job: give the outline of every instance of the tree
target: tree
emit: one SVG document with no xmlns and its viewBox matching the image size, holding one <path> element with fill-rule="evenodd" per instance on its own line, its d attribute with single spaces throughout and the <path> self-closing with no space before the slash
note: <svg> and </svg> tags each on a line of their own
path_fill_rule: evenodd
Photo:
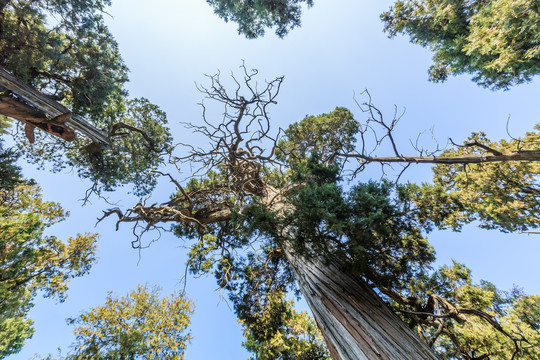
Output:
<svg viewBox="0 0 540 360">
<path fill-rule="evenodd" d="M 424 300 L 410 291 L 414 283 L 430 276 L 428 270 L 435 255 L 424 235 L 431 225 L 409 185 L 397 185 L 388 181 L 359 183 L 345 190 L 341 183 L 349 159 L 360 159 L 359 172 L 369 163 L 379 161 L 366 146 L 367 136 L 375 122 L 386 131 L 376 139 L 378 145 L 388 139 L 395 150 L 394 160 L 408 163 L 408 158 L 398 153 L 392 132 L 397 119 L 390 124 L 385 123 L 380 112 L 369 102 L 363 108 L 370 117 L 371 124 L 359 124 L 347 109 L 339 108 L 328 114 L 308 117 L 274 137 L 270 136 L 269 106 L 275 102 L 283 78 L 267 82 L 265 89 L 257 90 L 255 77 L 257 72 L 244 69 L 243 82 L 235 79 L 236 87 L 232 94 L 227 91 L 218 75 L 210 78 L 211 85 L 200 89 L 208 98 L 225 105 L 225 115 L 218 124 L 209 120 L 209 110 L 206 104 L 202 125 L 192 125 L 192 129 L 208 137 L 208 148 L 188 148 L 188 155 L 175 157 L 178 166 L 185 164 L 195 169 L 192 179 L 182 186 L 171 174 L 165 174 L 179 189 L 168 202 L 147 206 L 143 200 L 125 213 L 116 208 L 106 212 L 104 217 L 115 214 L 119 217 L 118 223 L 133 222 L 139 238 L 147 231 L 160 228 L 162 223 L 173 222 L 176 235 L 194 240 L 188 265 L 192 272 L 213 272 L 220 287 L 226 289 L 240 319 L 248 326 L 248 345 L 262 357 L 261 348 L 252 344 L 256 334 L 261 345 L 285 325 L 283 321 L 265 323 L 264 316 L 275 308 L 275 294 L 299 290 L 307 300 L 333 359 L 438 359 L 433 346 L 440 350 L 438 339 L 451 342 L 460 350 L 457 356 L 467 359 L 476 341 L 464 347 L 453 321 L 462 322 L 486 321 L 497 330 L 501 325 L 495 316 L 483 309 L 462 308 L 456 298 L 447 300 L 437 293 L 426 291 Z M 401 313 L 418 313 L 415 323 L 430 329 L 419 331 L 425 342 L 389 309 L 380 297 L 389 301 Z M 510 335 L 512 353 L 518 354 L 524 341 L 537 341 Z M 440 318 L 449 318 L 444 338 L 438 330 Z M 489 146 L 480 143 L 466 146 L 489 151 Z M 300 333 L 290 336 L 297 344 L 304 335 Z M 250 319 L 259 319 L 262 329 L 258 329 Z M 354 151 L 357 135 L 360 139 L 359 151 Z M 493 161 L 507 161 L 507 157 L 498 155 Z M 310 349 L 317 349 L 316 343 L 311 342 Z"/>
<path fill-rule="evenodd" d="M 445 81 L 449 74 L 473 73 L 473 81 L 485 87 L 496 89 L 507 89 L 514 85 L 529 81 L 532 77 L 540 72 L 540 54 L 538 24 L 540 20 L 540 8 L 537 2 L 524 0 L 474 1 L 407 1 L 398 0 L 388 11 L 380 16 L 385 24 L 385 30 L 392 37 L 400 33 L 410 36 L 411 41 L 434 51 L 433 64 L 429 70 L 430 80 L 437 82 Z"/>
<path fill-rule="evenodd" d="M 384 167 L 391 164 L 403 164 L 403 172 L 412 164 L 433 164 L 433 184 L 408 185 L 409 196 L 414 199 L 419 211 L 418 216 L 424 222 L 423 227 L 451 228 L 458 231 L 464 224 L 480 220 L 480 227 L 488 229 L 498 229 L 505 232 L 524 231 L 537 228 L 540 224 L 538 213 L 540 202 L 540 188 L 538 184 L 537 176 L 540 172 L 540 150 L 538 146 L 540 125 L 536 125 L 534 130 L 519 138 L 511 137 L 510 141 L 503 140 L 496 142 L 489 140 L 483 132 L 473 133 L 461 146 L 450 139 L 446 147 L 429 150 L 420 147 L 418 140 L 413 148 L 417 155 L 404 155 L 395 138 L 395 130 L 401 117 L 396 114 L 390 121 L 386 120 L 381 111 L 372 104 L 371 98 L 368 93 L 368 101 L 359 108 L 368 116 L 366 122 L 360 131 L 361 142 L 355 151 L 343 152 L 338 155 L 357 160 L 355 174 L 370 164 L 376 163 Z M 376 156 L 377 148 L 385 145 L 394 151 L 393 156 Z M 372 131 L 378 134 L 372 140 L 369 136 Z M 371 147 L 370 141 L 376 145 Z"/>
<path fill-rule="evenodd" d="M 63 359 L 116 359 L 120 360 L 129 359 L 183 359 L 186 343 L 192 338 L 190 334 L 185 332 L 190 323 L 190 316 L 193 312 L 193 304 L 182 295 L 173 293 L 169 297 L 159 298 L 159 287 L 150 288 L 146 285 L 141 286 L 124 297 L 114 297 L 110 293 L 104 304 L 69 320 L 69 323 L 78 325 L 75 329 L 76 341 L 72 346 L 72 351 Z M 50 355 L 45 359 L 54 359 Z"/>
<path fill-rule="evenodd" d="M 2 172 L 5 168 L 10 175 L 2 178 L 2 186 L 0 193 L 0 358 L 18 352 L 26 339 L 33 335 L 32 321 L 27 318 L 27 314 L 38 291 L 43 292 L 45 296 L 55 296 L 61 301 L 65 299 L 68 282 L 71 278 L 85 275 L 95 261 L 96 234 L 78 235 L 65 243 L 53 236 L 45 236 L 44 232 L 47 227 L 64 219 L 66 214 L 58 204 L 42 201 L 39 187 L 34 183 L 21 179 L 19 169 L 14 164 L 16 157 L 10 150 L 2 150 Z"/>
<path fill-rule="evenodd" d="M 262 304 L 259 313 L 240 316 L 240 321 L 244 327 L 244 333 L 246 340 L 243 345 L 251 352 L 255 354 L 255 359 L 260 360 L 287 359 L 303 359 L 307 360 L 324 359 L 330 359 L 321 334 L 312 318 L 305 312 L 299 313 L 295 311 L 293 301 L 287 301 L 283 292 L 278 291 L 270 294 L 266 297 L 267 304 Z"/>
<path fill-rule="evenodd" d="M 385 25 L 385 30 L 392 38 L 398 34 L 407 34 L 412 42 L 434 51 L 433 64 L 428 71 L 430 80 L 436 82 L 444 82 L 449 75 L 472 74 L 475 82 L 482 86 L 493 89 L 508 89 L 512 86 L 529 81 L 540 72 L 540 48 L 538 44 L 540 33 L 537 29 L 540 21 L 540 8 L 534 0 L 500 0 L 496 1 L 478 0 L 473 1 L 457 0 L 399 0 L 387 11 L 380 15 Z M 289 31 L 300 25 L 302 0 L 259 1 L 207 0 L 217 15 L 226 20 L 238 23 L 238 32 L 249 38 L 263 36 L 266 28 L 276 27 L 276 34 L 281 37 L 286 36 Z M 306 4 L 311 7 L 314 1 L 306 0 Z"/>
<path fill-rule="evenodd" d="M 121 58 L 117 44 L 104 23 L 102 13 L 110 0 L 48 1 L 5 0 L 0 2 L 0 28 L 0 66 L 8 70 L 23 83 L 44 94 L 52 102 L 60 101 L 70 112 L 60 115 L 64 117 L 73 114 L 84 118 L 97 128 L 101 129 L 110 140 L 108 144 L 94 143 L 92 139 L 76 138 L 70 142 L 62 141 L 40 133 L 34 138 L 33 131 L 35 126 L 40 127 L 40 123 L 26 121 L 26 131 L 19 131 L 18 146 L 33 162 L 42 164 L 47 161 L 52 161 L 54 171 L 68 166 L 77 169 L 78 174 L 93 181 L 95 191 L 110 190 L 117 185 L 134 184 L 136 193 L 143 194 L 150 190 L 154 183 L 141 174 L 158 166 L 162 161 L 162 154 L 170 145 L 171 137 L 166 126 L 166 115 L 146 99 L 129 100 L 124 85 L 128 80 L 126 67 Z M 13 93 L 2 87 L 2 101 L 13 101 Z M 47 113 L 37 109 L 38 117 L 47 118 Z M 57 120 L 59 127 L 65 119 Z"/>
<path fill-rule="evenodd" d="M 206 0 L 214 9 L 215 13 L 226 21 L 231 21 L 238 24 L 238 33 L 244 35 L 248 38 L 256 38 L 265 34 L 265 28 L 277 27 L 275 33 L 281 38 L 288 34 L 289 31 L 301 24 L 301 9 L 302 3 L 306 3 L 308 7 L 313 6 L 313 0 L 289 0 L 285 1 L 279 0 L 253 0 L 249 1 L 229 0 Z"/>
</svg>

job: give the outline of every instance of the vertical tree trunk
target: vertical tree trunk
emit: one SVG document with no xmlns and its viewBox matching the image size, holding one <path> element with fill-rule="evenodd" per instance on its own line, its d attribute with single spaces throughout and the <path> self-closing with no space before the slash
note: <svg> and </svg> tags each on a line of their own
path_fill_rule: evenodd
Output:
<svg viewBox="0 0 540 360">
<path fill-rule="evenodd" d="M 286 249 L 287 256 L 294 270 L 298 284 L 312 311 L 316 321 L 324 336 L 328 347 L 334 360 L 372 360 L 376 359 L 409 360 L 440 360 L 433 351 L 400 319 L 396 316 L 380 298 L 361 278 L 352 276 L 342 271 L 335 265 L 326 266 L 319 261 L 309 261 L 295 255 L 291 249 Z"/>
</svg>

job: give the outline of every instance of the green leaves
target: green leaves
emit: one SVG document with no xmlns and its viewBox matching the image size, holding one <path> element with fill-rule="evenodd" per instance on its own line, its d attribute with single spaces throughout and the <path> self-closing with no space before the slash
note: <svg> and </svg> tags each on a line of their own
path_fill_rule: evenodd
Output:
<svg viewBox="0 0 540 360">
<path fill-rule="evenodd" d="M 238 24 L 238 33 L 244 35 L 248 38 L 256 38 L 264 35 L 266 28 L 276 27 L 276 35 L 283 37 L 291 30 L 300 25 L 301 9 L 302 2 L 312 7 L 313 0 L 251 0 L 247 1 L 237 0 L 206 0 L 214 9 L 215 13 L 226 21 L 231 21 Z"/>
<path fill-rule="evenodd" d="M 32 299 L 38 290 L 43 291 L 46 296 L 56 296 L 61 302 L 65 299 L 67 287 L 70 279 L 87 273 L 96 260 L 95 254 L 96 248 L 97 234 L 80 234 L 63 242 L 55 237 L 44 235 L 45 229 L 56 222 L 63 220 L 66 215 L 58 204 L 42 201 L 39 187 L 23 182 L 10 189 L 0 189 L 0 299 L 0 340 L 0 357 L 17 352 L 27 339 L 33 335 L 32 322 L 26 316 L 32 304 Z"/>
<path fill-rule="evenodd" d="M 244 334 L 246 338 L 244 344 L 245 348 L 256 355 L 251 359 L 264 360 L 291 359 L 304 360 L 317 360 L 330 359 L 321 334 L 312 318 L 305 312 L 297 312 L 294 308 L 294 301 L 286 301 L 284 291 L 275 291 L 267 295 L 267 302 L 260 312 L 255 313 L 248 317 L 239 320 L 244 327 Z"/>
<path fill-rule="evenodd" d="M 0 34 L 0 64 L 26 83 L 44 92 L 96 127 L 108 133 L 112 144 L 109 149 L 100 149 L 88 139 L 79 137 L 71 143 L 61 142 L 41 132 L 37 132 L 37 142 L 32 146 L 21 131 L 17 136 L 18 146 L 30 161 L 41 165 L 51 161 L 54 172 L 67 167 L 74 168 L 79 175 L 94 182 L 93 191 L 110 191 L 120 185 L 134 184 L 134 193 L 140 195 L 147 194 L 155 184 L 155 180 L 148 176 L 148 171 L 156 168 L 163 160 L 163 155 L 170 151 L 172 138 L 166 126 L 167 120 L 164 112 L 144 98 L 129 100 L 124 85 L 128 80 L 128 69 L 121 58 L 117 44 L 105 25 L 101 13 L 110 2 L 98 0 L 56 1 L 18 1 L 9 1 L 0 15 L 0 26 L 3 30 Z M 53 28 L 46 21 L 50 16 L 54 16 L 56 22 Z"/>
<path fill-rule="evenodd" d="M 497 229 L 504 231 L 525 231 L 536 228 L 540 223 L 539 213 L 540 209 L 540 190 L 537 184 L 537 180 L 540 173 L 540 164 L 534 161 L 528 162 L 524 161 L 518 162 L 507 161 L 472 164 L 444 165 L 440 164 L 434 167 L 434 185 L 425 184 L 420 187 L 412 186 L 415 200 L 423 219 L 428 219 L 441 228 L 450 227 L 458 230 L 463 224 L 478 220 L 482 228 Z M 525 137 L 512 140 L 508 142 L 503 140 L 497 143 L 491 141 L 482 133 L 473 134 L 467 143 L 477 142 L 498 152 L 513 151 L 524 151 L 536 149 L 540 139 L 538 131 L 527 133 Z M 479 152 L 477 147 L 460 147 L 446 152 L 441 156 L 450 156 L 472 154 Z"/>
<path fill-rule="evenodd" d="M 160 298 L 158 294 L 160 289 L 157 287 L 139 286 L 136 290 L 123 297 L 114 297 L 110 293 L 104 305 L 92 309 L 69 321 L 77 326 L 74 331 L 77 340 L 73 346 L 72 353 L 68 355 L 66 359 L 155 359 L 183 359 L 186 344 L 192 336 L 185 332 L 190 323 L 190 316 L 193 312 L 193 304 L 183 296 L 179 294 L 172 294 L 168 297 Z"/>
<path fill-rule="evenodd" d="M 539 44 L 540 34 L 538 27 L 540 20 L 540 9 L 536 1 L 528 0 L 470 1 L 458 0 L 398 0 L 390 10 L 382 14 L 381 18 L 385 24 L 385 30 L 391 37 L 400 33 L 409 35 L 412 42 L 431 49 L 434 53 L 434 63 L 429 71 L 431 81 L 445 81 L 450 74 L 470 73 L 477 84 L 493 89 L 507 89 L 514 85 L 529 81 L 532 77 L 540 72 L 540 49 Z"/>
<path fill-rule="evenodd" d="M 540 336 L 537 332 L 539 320 L 539 297 L 524 295 L 518 290 L 507 292 L 500 291 L 491 283 L 482 280 L 478 285 L 472 282 L 471 271 L 462 264 L 454 262 L 452 266 L 445 266 L 430 275 L 426 275 L 409 283 L 409 287 L 402 294 L 403 298 L 420 300 L 428 294 L 428 300 L 420 304 L 419 312 L 425 312 L 433 306 L 433 299 L 445 299 L 460 316 L 459 321 L 448 315 L 439 317 L 434 323 L 440 328 L 445 327 L 448 331 L 439 332 L 437 336 L 429 319 L 413 315 L 406 311 L 400 312 L 403 316 L 417 326 L 418 332 L 432 343 L 442 357 L 452 359 L 487 358 L 496 360 L 511 359 L 531 359 L 539 356 Z M 436 308 L 440 312 L 447 305 L 438 301 Z"/>
<path fill-rule="evenodd" d="M 326 165 L 337 162 L 338 153 L 343 152 L 348 152 L 354 150 L 355 137 L 359 130 L 360 125 L 354 118 L 351 112 L 347 108 L 337 107 L 332 113 L 315 116 L 308 116 L 299 122 L 291 124 L 285 132 L 285 137 L 278 144 L 276 151 L 277 160 L 286 161 L 292 166 L 297 165 L 310 157 L 315 151 L 320 158 L 320 162 Z"/>
<path fill-rule="evenodd" d="M 399 286 L 400 280 L 410 278 L 418 269 L 428 266 L 434 259 L 433 249 L 423 237 L 414 211 L 410 211 L 410 200 L 401 196 L 390 182 L 370 182 L 353 186 L 350 191 L 345 192 L 334 182 L 306 181 L 304 185 L 291 199 L 294 209 L 285 222 L 289 227 L 290 240 L 295 250 L 307 257 L 321 257 L 328 262 L 338 262 L 350 271 L 357 272 L 379 286 Z"/>
</svg>

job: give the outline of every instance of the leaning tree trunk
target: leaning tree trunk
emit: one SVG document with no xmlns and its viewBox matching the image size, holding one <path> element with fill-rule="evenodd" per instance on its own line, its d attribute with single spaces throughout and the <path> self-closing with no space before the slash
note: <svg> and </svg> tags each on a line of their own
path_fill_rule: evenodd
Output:
<svg viewBox="0 0 540 360">
<path fill-rule="evenodd" d="M 351 276 L 334 265 L 325 265 L 321 262 L 316 260 L 307 260 L 298 256 L 290 249 L 285 249 L 287 257 L 294 270 L 300 289 L 306 300 L 325 339 L 333 360 L 371 360 L 376 359 L 409 360 L 440 360 L 435 354 L 402 320 L 398 318 L 363 279 Z"/>
</svg>

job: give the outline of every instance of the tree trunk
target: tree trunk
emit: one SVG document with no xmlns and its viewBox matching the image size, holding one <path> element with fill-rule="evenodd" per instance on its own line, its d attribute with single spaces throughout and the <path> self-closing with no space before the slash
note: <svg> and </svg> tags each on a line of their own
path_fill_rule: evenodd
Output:
<svg viewBox="0 0 540 360">
<path fill-rule="evenodd" d="M 291 249 L 285 249 L 288 259 L 294 270 L 301 291 L 310 307 L 334 360 L 371 360 L 375 359 L 412 360 L 440 360 L 433 351 L 400 319 L 396 316 L 365 281 L 359 277 L 354 277 L 342 271 L 335 265 L 331 264 L 327 266 L 318 261 L 306 260 L 295 255 Z"/>
</svg>

